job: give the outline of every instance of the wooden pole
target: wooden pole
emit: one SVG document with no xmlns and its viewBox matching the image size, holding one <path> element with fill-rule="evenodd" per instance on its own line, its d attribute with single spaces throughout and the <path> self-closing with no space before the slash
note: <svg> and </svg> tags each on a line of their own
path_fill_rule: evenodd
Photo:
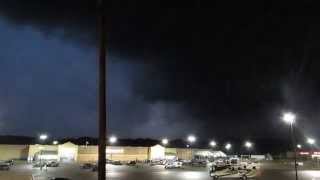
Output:
<svg viewBox="0 0 320 180">
<path fill-rule="evenodd" d="M 106 107 L 107 109 L 106 100 L 106 75 L 107 75 L 106 71 L 107 61 L 106 57 L 107 51 L 107 41 L 106 22 L 106 18 L 104 0 L 98 0 L 98 5 L 99 9 L 98 16 L 98 21 L 99 47 L 98 45 L 99 53 L 98 63 L 99 69 L 99 86 L 98 95 L 99 93 L 98 100 L 98 108 L 99 130 L 99 147 L 98 152 L 99 150 L 98 163 L 98 180 L 106 180 L 106 148 L 107 114 Z"/>
</svg>

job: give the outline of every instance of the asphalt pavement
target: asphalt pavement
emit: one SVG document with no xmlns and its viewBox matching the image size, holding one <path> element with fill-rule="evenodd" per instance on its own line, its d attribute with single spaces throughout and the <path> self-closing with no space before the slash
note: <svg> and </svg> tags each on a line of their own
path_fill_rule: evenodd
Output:
<svg viewBox="0 0 320 180">
<path fill-rule="evenodd" d="M 131 167 L 124 165 L 121 166 L 107 165 L 107 173 L 106 175 L 108 180 L 212 180 L 209 176 L 207 168 L 197 168 L 187 167 L 180 169 L 165 169 L 161 166 L 148 166 L 148 165 L 136 167 Z M 0 171 L 0 180 L 20 180 L 24 178 L 27 179 L 33 176 L 35 180 L 47 180 L 52 177 L 66 177 L 75 180 L 97 180 L 97 172 L 93 172 L 90 170 L 82 170 L 78 164 L 63 164 L 57 168 L 50 168 L 40 171 L 40 168 L 34 168 L 30 165 L 24 164 L 14 166 L 10 171 Z M 295 174 L 291 167 L 281 165 L 274 163 L 266 163 L 262 164 L 260 177 L 256 179 L 267 180 L 295 180 Z M 299 170 L 299 180 L 320 180 L 320 171 L 312 170 Z"/>
</svg>

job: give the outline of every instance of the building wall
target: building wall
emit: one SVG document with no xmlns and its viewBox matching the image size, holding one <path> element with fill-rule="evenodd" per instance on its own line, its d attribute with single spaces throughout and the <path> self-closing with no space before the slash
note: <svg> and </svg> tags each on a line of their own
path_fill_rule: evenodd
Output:
<svg viewBox="0 0 320 180">
<path fill-rule="evenodd" d="M 177 155 L 178 159 L 187 160 L 192 160 L 192 149 L 188 148 L 176 148 Z"/>
<path fill-rule="evenodd" d="M 28 145 L 0 145 L 0 160 L 4 160 L 19 159 L 27 159 L 28 155 Z"/>
<path fill-rule="evenodd" d="M 78 146 L 71 143 L 65 143 L 67 144 L 57 145 L 0 145 L 0 160 L 19 159 L 27 159 L 31 160 L 34 156 L 34 155 L 42 150 L 51 151 L 55 151 L 59 152 L 59 156 L 63 156 L 67 151 L 62 149 L 69 149 L 69 148 L 73 149 L 75 153 L 74 160 L 79 163 L 86 162 L 96 162 L 98 159 L 98 146 Z M 107 159 L 122 161 L 130 161 L 137 160 L 141 161 L 150 160 L 152 152 L 151 147 L 140 147 L 118 146 L 114 146 L 110 147 L 107 147 Z M 188 148 L 170 148 L 164 152 L 171 154 L 176 154 L 177 158 L 187 160 L 192 160 L 192 150 Z"/>
<path fill-rule="evenodd" d="M 148 160 L 148 147 L 128 147 L 115 146 L 111 147 L 107 147 L 107 154 L 106 158 L 111 160 L 122 161 L 130 161 L 137 160 L 141 161 Z M 98 146 L 79 146 L 78 151 L 78 161 L 79 163 L 86 162 L 94 162 L 98 160 Z"/>
<path fill-rule="evenodd" d="M 74 144 L 70 142 L 67 142 L 67 143 L 59 145 L 58 146 L 58 153 L 60 160 L 60 161 L 67 162 L 72 162 L 77 161 L 78 155 L 78 148 L 79 146 Z"/>
<path fill-rule="evenodd" d="M 119 147 L 117 148 L 123 149 L 123 153 L 107 153 L 108 158 L 112 160 L 129 161 L 137 160 L 142 161 L 148 160 L 149 154 L 149 147 Z"/>
<path fill-rule="evenodd" d="M 40 152 L 41 150 L 50 151 L 58 151 L 58 146 L 56 145 L 40 145 L 36 144 L 38 145 L 29 145 L 28 148 L 29 146 L 28 156 L 29 158 L 33 158 L 34 157 L 36 153 Z"/>
<path fill-rule="evenodd" d="M 98 159 L 98 146 L 79 146 L 78 149 L 78 155 L 77 162 L 83 163 L 84 162 L 96 162 Z"/>
</svg>

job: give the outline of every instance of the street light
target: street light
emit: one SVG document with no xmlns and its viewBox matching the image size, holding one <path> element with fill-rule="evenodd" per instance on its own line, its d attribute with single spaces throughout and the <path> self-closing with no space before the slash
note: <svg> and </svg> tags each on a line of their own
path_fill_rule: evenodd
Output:
<svg viewBox="0 0 320 180">
<path fill-rule="evenodd" d="M 229 151 L 231 149 L 232 145 L 229 143 L 228 142 L 225 146 L 225 149 Z"/>
<path fill-rule="evenodd" d="M 39 139 L 43 141 L 47 140 L 48 136 L 49 135 L 43 134 L 42 133 L 39 137 Z"/>
<path fill-rule="evenodd" d="M 162 138 L 162 143 L 163 145 L 167 145 L 169 142 L 170 141 L 166 138 L 164 138 L 163 140 Z"/>
<path fill-rule="evenodd" d="M 194 143 L 196 141 L 196 137 L 193 135 L 189 135 L 187 139 L 190 143 Z"/>
<path fill-rule="evenodd" d="M 290 112 L 286 113 L 284 113 L 282 118 L 284 122 L 286 122 L 288 124 L 294 124 L 296 119 L 296 115 Z"/>
<path fill-rule="evenodd" d="M 302 145 L 301 144 L 297 144 L 297 148 L 300 149 L 302 148 Z"/>
<path fill-rule="evenodd" d="M 48 135 L 46 134 L 40 134 L 39 139 L 42 141 L 44 141 L 48 139 Z M 42 148 L 44 147 L 40 147 L 40 165 L 42 162 L 42 155 L 43 149 Z M 42 171 L 42 167 L 40 167 L 41 172 Z"/>
<path fill-rule="evenodd" d="M 214 141 L 210 141 L 209 145 L 213 148 L 216 147 L 217 143 Z"/>
<path fill-rule="evenodd" d="M 58 145 L 58 141 L 53 141 L 53 145 Z"/>
<path fill-rule="evenodd" d="M 311 145 L 314 145 L 315 143 L 315 139 L 311 138 L 307 138 L 307 143 Z"/>
<path fill-rule="evenodd" d="M 110 144 L 113 144 L 117 142 L 117 137 L 113 136 L 112 135 L 109 139 Z"/>
<path fill-rule="evenodd" d="M 245 143 L 245 147 L 248 149 L 251 149 L 253 145 L 250 141 L 246 141 Z"/>
<path fill-rule="evenodd" d="M 291 139 L 292 143 L 292 147 L 294 150 L 294 156 L 295 170 L 296 180 L 298 180 L 297 159 L 296 155 L 297 153 L 297 149 L 295 135 L 294 128 L 293 124 L 294 125 L 296 120 L 296 116 L 295 114 L 291 112 L 286 112 L 288 113 L 284 113 L 282 117 L 282 120 L 286 123 L 290 125 Z"/>
</svg>

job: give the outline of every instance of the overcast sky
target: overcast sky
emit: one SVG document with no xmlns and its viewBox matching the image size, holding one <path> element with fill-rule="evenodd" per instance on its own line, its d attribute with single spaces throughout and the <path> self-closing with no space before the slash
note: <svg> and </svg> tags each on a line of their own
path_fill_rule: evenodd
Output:
<svg viewBox="0 0 320 180">
<path fill-rule="evenodd" d="M 257 2 L 252 4 L 240 3 L 231 7 L 228 3 L 217 1 L 216 5 L 211 8 L 168 8 L 153 7 L 148 9 L 138 5 L 131 4 L 124 8 L 112 8 L 109 13 L 108 30 L 108 126 L 110 133 L 123 137 L 184 137 L 191 132 L 204 137 L 225 136 L 256 137 L 280 137 L 285 135 L 287 131 L 286 127 L 280 120 L 281 114 L 286 111 L 294 111 L 298 115 L 301 134 L 317 136 L 320 103 L 319 68 L 319 25 L 316 17 L 306 16 L 313 11 L 309 3 L 303 5 Z M 95 3 L 87 0 L 78 1 L 75 6 L 59 1 L 52 2 L 35 0 L 27 1 L 12 0 L 0 2 L 0 134 L 33 135 L 46 131 L 53 136 L 97 136 L 96 81 L 97 75 Z M 298 11 L 305 13 L 304 15 L 294 15 Z"/>
</svg>

